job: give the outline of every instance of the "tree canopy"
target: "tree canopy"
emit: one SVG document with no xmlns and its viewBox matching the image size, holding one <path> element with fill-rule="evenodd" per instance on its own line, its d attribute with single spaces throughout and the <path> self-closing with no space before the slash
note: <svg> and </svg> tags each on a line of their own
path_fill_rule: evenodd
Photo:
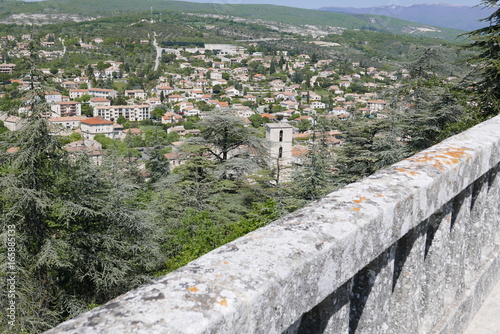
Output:
<svg viewBox="0 0 500 334">
<path fill-rule="evenodd" d="M 483 113 L 487 116 L 497 115 L 500 111 L 500 9 L 498 0 L 484 0 L 480 3 L 485 7 L 497 9 L 489 16 L 482 20 L 489 24 L 485 27 L 465 34 L 474 41 L 468 46 L 479 50 L 480 54 L 470 59 L 478 67 L 479 73 L 477 81 L 474 85 L 478 100 Z"/>
</svg>

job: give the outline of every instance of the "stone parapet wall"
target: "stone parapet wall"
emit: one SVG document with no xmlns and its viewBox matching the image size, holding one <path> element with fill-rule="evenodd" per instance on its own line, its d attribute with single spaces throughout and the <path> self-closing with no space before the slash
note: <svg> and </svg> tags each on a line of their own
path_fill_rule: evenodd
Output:
<svg viewBox="0 0 500 334">
<path fill-rule="evenodd" d="M 172 273 L 117 298 L 102 306 L 64 323 L 45 333 L 266 333 L 461 333 L 500 276 L 500 176 L 500 115 L 363 180 L 333 193 L 310 205 L 209 253 Z"/>
</svg>

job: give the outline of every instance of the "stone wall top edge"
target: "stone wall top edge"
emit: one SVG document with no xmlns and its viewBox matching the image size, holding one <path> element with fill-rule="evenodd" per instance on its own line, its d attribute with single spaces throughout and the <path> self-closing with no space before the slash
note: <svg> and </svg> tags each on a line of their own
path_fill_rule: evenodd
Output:
<svg viewBox="0 0 500 334">
<path fill-rule="evenodd" d="M 500 156 L 491 158 L 491 152 L 500 152 L 500 116 L 496 117 L 362 180 L 330 194 L 324 198 L 218 249 L 213 251 L 170 274 L 128 293 L 101 307 L 86 313 L 47 332 L 51 334 L 81 332 L 90 328 L 96 332 L 111 333 L 111 328 L 134 328 L 133 333 L 152 333 L 152 324 L 166 333 L 208 333 L 224 324 L 229 328 L 255 329 L 259 326 L 257 314 L 264 314 L 261 308 L 274 307 L 282 299 L 269 300 L 264 306 L 260 302 L 280 285 L 298 286 L 302 279 L 296 273 L 315 265 L 319 274 L 327 273 L 339 281 L 331 287 L 339 286 L 395 242 L 401 236 L 455 196 L 500 161 Z M 324 267 L 324 256 L 335 257 L 336 264 L 332 270 Z M 196 318 L 200 326 L 195 330 L 184 324 Z M 395 216 L 400 207 L 407 211 L 404 217 Z M 293 311 L 298 313 L 307 311 L 309 306 L 302 304 L 303 309 Z M 349 251 L 349 256 L 334 256 Z M 248 313 L 243 317 L 237 315 L 242 312 Z M 320 277 L 310 277 L 312 282 Z M 293 300 L 289 305 L 297 305 Z"/>
</svg>

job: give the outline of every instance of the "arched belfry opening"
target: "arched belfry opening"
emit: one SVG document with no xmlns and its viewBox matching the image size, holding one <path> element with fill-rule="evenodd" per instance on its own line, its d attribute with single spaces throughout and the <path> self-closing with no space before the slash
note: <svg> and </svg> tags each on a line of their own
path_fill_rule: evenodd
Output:
<svg viewBox="0 0 500 334">
<path fill-rule="evenodd" d="M 287 123 L 268 123 L 266 126 L 266 139 L 269 144 L 269 154 L 271 167 L 275 167 L 278 182 L 285 182 L 290 181 L 291 177 L 292 159 L 292 151 L 293 133 L 294 127 Z"/>
</svg>

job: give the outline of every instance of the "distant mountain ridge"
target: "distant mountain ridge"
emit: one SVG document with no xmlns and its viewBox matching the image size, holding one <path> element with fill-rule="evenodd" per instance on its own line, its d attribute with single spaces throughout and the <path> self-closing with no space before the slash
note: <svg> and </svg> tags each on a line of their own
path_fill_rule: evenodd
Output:
<svg viewBox="0 0 500 334">
<path fill-rule="evenodd" d="M 216 3 L 196 3 L 185 1 L 157 0 L 144 0 L 140 1 L 132 0 L 50 0 L 31 2 L 0 0 L 0 22 L 14 24 L 28 24 L 32 22 L 42 24 L 54 22 L 57 17 L 67 18 L 69 13 L 78 15 L 80 19 L 96 18 L 110 16 L 115 16 L 141 12 L 149 17 L 150 8 L 156 13 L 163 11 L 212 15 L 218 15 L 226 18 L 237 17 L 249 20 L 275 22 L 282 24 L 306 27 L 312 25 L 325 31 L 331 28 L 364 30 L 443 39 L 448 40 L 454 40 L 462 31 L 454 29 L 439 27 L 409 21 L 387 16 L 350 14 L 272 5 L 266 5 L 234 4 L 222 2 Z M 321 26 L 327 27 L 327 29 L 322 29 Z"/>
<path fill-rule="evenodd" d="M 323 7 L 319 9 L 323 11 L 352 14 L 356 14 L 381 15 L 409 21 L 437 26 L 462 30 L 467 31 L 478 29 L 485 26 L 485 22 L 478 21 L 488 16 L 495 10 L 491 9 L 487 9 L 477 6 L 462 6 L 450 5 L 438 3 L 432 4 L 421 4 L 406 6 L 398 6 L 394 5 L 365 8 L 337 7 Z"/>
</svg>

